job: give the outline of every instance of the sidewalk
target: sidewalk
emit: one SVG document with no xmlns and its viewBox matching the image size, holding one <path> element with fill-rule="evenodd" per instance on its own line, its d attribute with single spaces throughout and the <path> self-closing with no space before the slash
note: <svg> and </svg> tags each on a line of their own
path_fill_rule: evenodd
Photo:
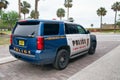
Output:
<svg viewBox="0 0 120 80">
<path fill-rule="evenodd" d="M 0 60 L 2 58 L 11 56 L 9 52 L 9 45 L 0 45 Z"/>
<path fill-rule="evenodd" d="M 14 61 L 18 60 L 14 58 L 14 56 L 13 58 L 9 52 L 9 45 L 0 45 L 0 65 L 6 63 Z"/>
<path fill-rule="evenodd" d="M 119 46 L 104 56 L 102 57 L 98 60 L 88 66 L 74 75 L 67 80 L 120 80 L 120 62 L 119 64 L 120 58 L 120 46 Z"/>
</svg>

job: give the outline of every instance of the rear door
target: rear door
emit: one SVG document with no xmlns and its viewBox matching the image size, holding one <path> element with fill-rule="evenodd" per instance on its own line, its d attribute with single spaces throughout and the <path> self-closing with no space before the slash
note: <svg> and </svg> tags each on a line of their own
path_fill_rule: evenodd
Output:
<svg viewBox="0 0 120 80">
<path fill-rule="evenodd" d="M 66 45 L 65 42 L 66 44 L 66 39 L 64 35 L 64 33 L 63 29 L 64 31 L 63 27 L 63 23 L 57 22 L 45 22 L 43 23 L 44 29 L 43 28 L 44 41 L 45 39 L 44 43 L 45 47 L 45 51 L 50 51 L 45 53 L 56 53 L 56 50 L 60 47 Z"/>
<path fill-rule="evenodd" d="M 82 26 L 74 24 L 65 24 L 65 29 L 67 40 L 67 42 L 71 49 L 71 55 L 75 55 L 74 54 L 88 50 L 90 45 L 90 39 L 89 34 L 86 34 L 86 31 Z"/>
<path fill-rule="evenodd" d="M 36 49 L 36 38 L 39 34 L 39 22 L 31 22 L 28 21 L 24 22 L 18 22 L 14 30 L 13 31 L 13 41 L 12 45 L 13 45 L 15 50 L 22 53 L 29 54 L 34 54 Z"/>
</svg>

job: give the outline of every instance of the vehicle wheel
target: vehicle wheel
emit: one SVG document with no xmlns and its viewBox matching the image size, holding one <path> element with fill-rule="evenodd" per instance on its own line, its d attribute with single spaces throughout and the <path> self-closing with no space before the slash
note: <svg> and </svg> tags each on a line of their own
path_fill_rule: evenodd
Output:
<svg viewBox="0 0 120 80">
<path fill-rule="evenodd" d="M 69 54 L 67 50 L 63 49 L 60 49 L 62 50 L 58 51 L 58 53 L 56 57 L 55 61 L 53 65 L 56 69 L 61 70 L 66 68 L 69 62 Z"/>
<path fill-rule="evenodd" d="M 96 43 L 94 42 L 93 41 L 88 52 L 90 55 L 96 54 L 95 53 L 96 47 Z"/>
</svg>

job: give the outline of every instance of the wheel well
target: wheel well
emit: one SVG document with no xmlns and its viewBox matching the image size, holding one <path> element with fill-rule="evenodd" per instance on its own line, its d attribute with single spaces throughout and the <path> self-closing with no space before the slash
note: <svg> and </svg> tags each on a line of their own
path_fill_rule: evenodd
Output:
<svg viewBox="0 0 120 80">
<path fill-rule="evenodd" d="M 63 47 L 58 48 L 57 52 L 62 49 L 63 49 L 67 50 L 70 54 L 70 47 L 68 46 L 61 46 Z"/>
<path fill-rule="evenodd" d="M 56 53 L 55 60 L 58 53 L 58 51 L 61 51 L 59 50 L 64 49 L 68 51 L 70 56 L 70 47 L 68 46 L 62 46 L 58 48 Z"/>
</svg>

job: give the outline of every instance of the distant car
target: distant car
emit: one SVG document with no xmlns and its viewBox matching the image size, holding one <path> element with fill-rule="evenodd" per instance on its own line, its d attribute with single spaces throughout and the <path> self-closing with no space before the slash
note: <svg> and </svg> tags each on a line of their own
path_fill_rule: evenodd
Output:
<svg viewBox="0 0 120 80">
<path fill-rule="evenodd" d="M 12 32 L 12 34 L 10 39 L 11 45 L 10 43 L 9 50 L 10 52 L 14 57 L 24 61 L 36 64 L 53 64 L 53 65 L 55 68 L 60 70 L 66 68 L 69 62 L 69 59 L 79 56 L 86 53 L 93 54 L 95 53 L 96 45 L 97 45 L 96 36 L 89 33 L 89 31 L 85 30 L 81 25 L 69 22 L 60 21 L 52 20 L 23 20 L 25 21 L 21 21 L 17 22 Z"/>
</svg>

